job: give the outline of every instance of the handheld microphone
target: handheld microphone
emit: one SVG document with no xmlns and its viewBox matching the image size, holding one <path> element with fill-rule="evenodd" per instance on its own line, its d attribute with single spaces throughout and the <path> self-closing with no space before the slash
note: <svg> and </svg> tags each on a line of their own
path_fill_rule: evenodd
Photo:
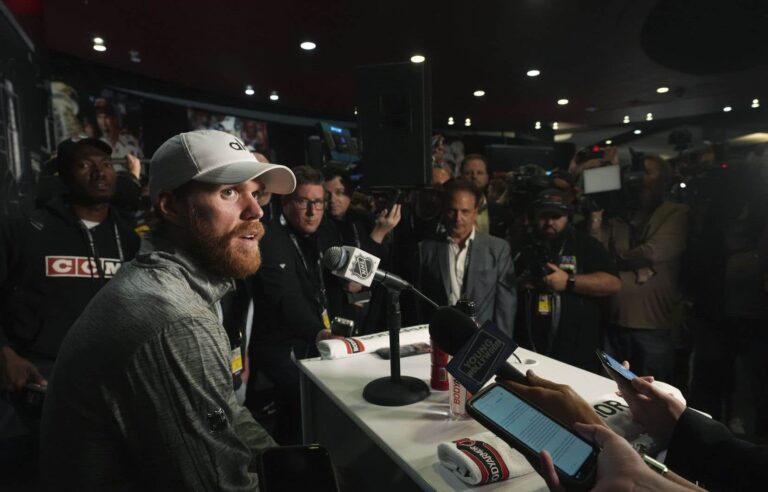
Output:
<svg viewBox="0 0 768 492">
<path fill-rule="evenodd" d="M 368 287 L 375 281 L 393 289 L 400 290 L 412 289 L 411 284 L 394 274 L 377 269 L 381 259 L 358 248 L 347 246 L 334 246 L 327 249 L 323 255 L 323 265 L 335 275 L 344 279 L 358 283 Z"/>
<path fill-rule="evenodd" d="M 434 343 L 442 350 L 453 356 L 457 354 L 472 338 L 478 330 L 476 322 L 454 307 L 442 307 L 437 310 L 429 324 L 429 330 L 430 336 Z M 503 379 L 507 379 L 530 387 L 527 377 L 508 362 L 504 362 L 495 371 L 496 375 Z"/>
</svg>

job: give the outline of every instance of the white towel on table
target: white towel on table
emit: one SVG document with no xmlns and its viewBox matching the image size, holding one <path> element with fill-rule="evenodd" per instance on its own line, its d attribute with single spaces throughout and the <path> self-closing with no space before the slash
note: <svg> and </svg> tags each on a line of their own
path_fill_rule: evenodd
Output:
<svg viewBox="0 0 768 492">
<path fill-rule="evenodd" d="M 535 472 L 523 455 L 490 432 L 451 442 L 439 443 L 437 451 L 439 462 L 461 480 L 470 485 L 480 485 L 502 481 Z"/>
<path fill-rule="evenodd" d="M 389 347 L 389 332 L 376 333 L 376 334 L 340 339 L 334 339 L 324 340 L 317 343 L 318 350 L 322 359 L 334 359 L 343 358 L 362 353 L 370 353 L 384 347 Z M 420 342 L 429 342 L 428 325 L 418 325 L 400 329 L 400 346 Z"/>
</svg>

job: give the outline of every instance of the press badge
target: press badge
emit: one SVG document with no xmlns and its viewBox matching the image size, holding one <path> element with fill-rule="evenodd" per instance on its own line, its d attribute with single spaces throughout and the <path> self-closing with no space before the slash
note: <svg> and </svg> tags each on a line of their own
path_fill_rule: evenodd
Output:
<svg viewBox="0 0 768 492">
<path fill-rule="evenodd" d="M 575 256 L 561 256 L 559 266 L 562 270 L 576 274 L 577 262 Z"/>
<path fill-rule="evenodd" d="M 327 309 L 323 309 L 322 314 L 322 318 L 323 324 L 326 330 L 330 330 L 331 326 L 331 321 Z"/>
<path fill-rule="evenodd" d="M 551 314 L 551 300 L 549 294 L 539 294 L 538 303 L 538 315 L 547 315 Z"/>
<path fill-rule="evenodd" d="M 241 351 L 239 346 L 238 346 L 231 350 L 230 364 L 231 372 L 233 376 L 238 376 L 243 370 L 243 359 Z"/>
</svg>

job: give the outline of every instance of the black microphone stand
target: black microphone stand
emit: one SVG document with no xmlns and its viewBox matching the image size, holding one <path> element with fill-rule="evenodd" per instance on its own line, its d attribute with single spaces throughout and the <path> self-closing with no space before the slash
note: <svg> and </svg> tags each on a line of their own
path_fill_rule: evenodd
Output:
<svg viewBox="0 0 768 492">
<path fill-rule="evenodd" d="M 400 296 L 401 288 L 387 286 L 387 324 L 390 342 L 390 366 L 391 372 L 390 376 L 373 380 L 366 385 L 363 392 L 364 400 L 374 404 L 384 406 L 401 406 L 415 403 L 424 399 L 430 394 L 429 387 L 423 380 L 408 376 L 402 376 L 400 368 L 400 337 L 401 321 Z M 407 288 L 426 300 L 435 307 L 439 306 L 412 286 L 408 285 Z"/>
</svg>

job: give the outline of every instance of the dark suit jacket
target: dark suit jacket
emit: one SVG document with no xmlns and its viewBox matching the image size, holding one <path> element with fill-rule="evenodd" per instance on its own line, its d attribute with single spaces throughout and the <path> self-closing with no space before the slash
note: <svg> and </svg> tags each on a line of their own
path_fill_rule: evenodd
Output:
<svg viewBox="0 0 768 492">
<path fill-rule="evenodd" d="M 477 233 L 472 243 L 468 270 L 465 274 L 466 297 L 475 302 L 477 307 L 477 319 L 480 324 L 492 319 L 500 329 L 511 336 L 513 331 L 517 300 L 513 262 L 511 257 L 509 245 L 503 240 L 481 233 Z M 418 288 L 426 295 L 440 305 L 447 305 L 450 290 L 449 245 L 447 238 L 436 238 L 422 241 L 418 244 L 418 271 L 415 281 Z M 431 307 L 424 307 L 421 317 L 423 322 L 428 322 L 433 311 Z"/>
<path fill-rule="evenodd" d="M 700 481 L 707 490 L 761 490 L 768 482 L 768 446 L 755 444 L 736 438 L 725 425 L 690 409 L 686 409 L 675 426 L 665 462 L 671 470 L 693 481 Z"/>
</svg>

